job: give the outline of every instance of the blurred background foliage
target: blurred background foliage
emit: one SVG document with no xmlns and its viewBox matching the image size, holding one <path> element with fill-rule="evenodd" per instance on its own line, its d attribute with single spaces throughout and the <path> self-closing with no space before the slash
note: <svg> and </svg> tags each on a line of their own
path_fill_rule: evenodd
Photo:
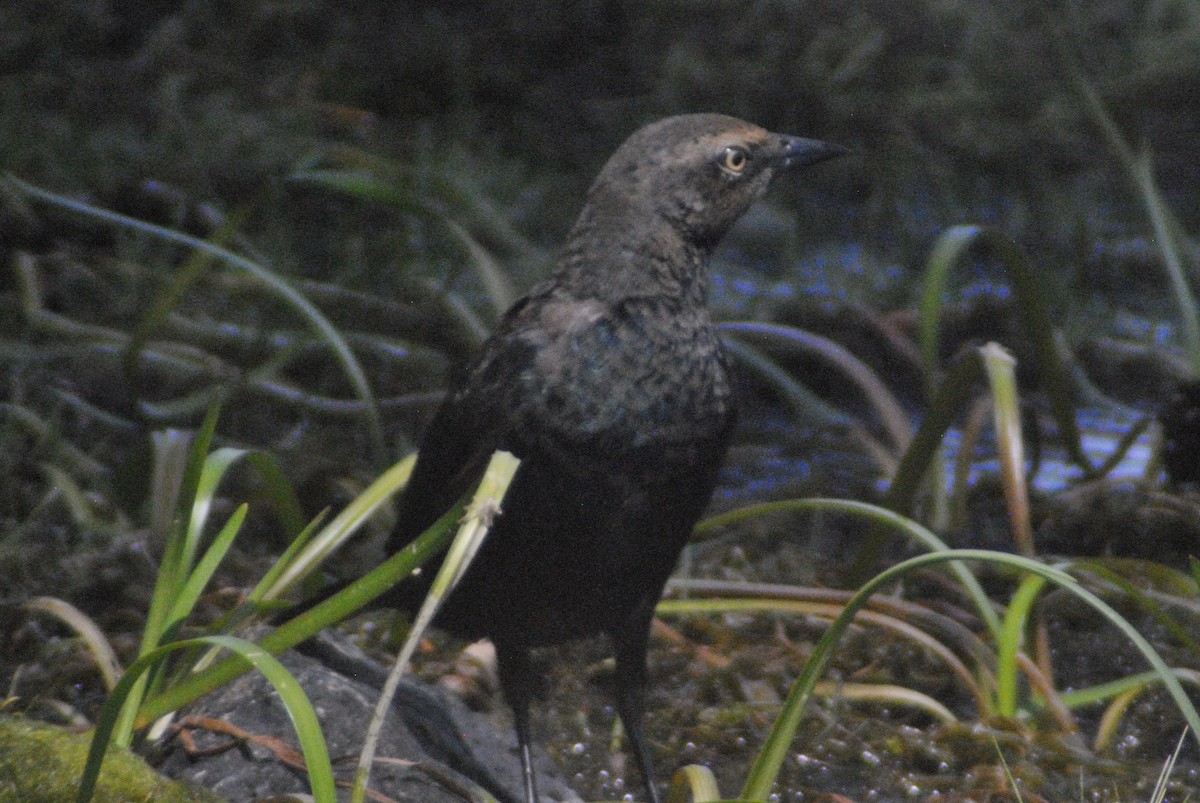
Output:
<svg viewBox="0 0 1200 803">
<path fill-rule="evenodd" d="M 556 244 L 597 166 L 637 123 L 681 111 L 718 110 L 779 130 L 823 136 L 854 147 L 862 160 L 852 179 L 843 170 L 832 216 L 810 202 L 804 212 L 831 225 L 853 208 L 853 236 L 906 265 L 934 231 L 963 218 L 996 224 L 1032 245 L 1063 244 L 1108 233 L 1128 209 L 1127 193 L 1113 191 L 1112 160 L 1089 123 L 1049 43 L 1046 24 L 1058 26 L 1129 138 L 1153 147 L 1167 197 L 1185 202 L 1200 178 L 1196 122 L 1200 117 L 1200 10 L 1184 0 L 988 3 L 977 0 L 686 2 L 355 2 L 77 3 L 30 0 L 0 10 L 0 159 L 9 169 L 57 188 L 105 193 L 147 176 L 179 186 L 191 196 L 233 205 L 258 196 L 318 142 L 355 140 L 421 168 L 453 166 L 483 184 L 533 239 Z M 1176 205 L 1194 223 L 1195 202 Z"/>
</svg>

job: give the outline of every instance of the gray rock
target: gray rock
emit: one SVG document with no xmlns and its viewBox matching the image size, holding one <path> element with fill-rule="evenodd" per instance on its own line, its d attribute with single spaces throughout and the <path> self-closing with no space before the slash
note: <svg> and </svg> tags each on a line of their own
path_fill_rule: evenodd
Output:
<svg viewBox="0 0 1200 803">
<path fill-rule="evenodd" d="M 510 727 L 495 728 L 488 719 L 427 684 L 407 678 L 402 683 L 377 751 L 377 757 L 402 760 L 395 764 L 377 764 L 371 775 L 372 788 L 396 800 L 447 803 L 473 799 L 469 791 L 472 781 L 503 801 L 518 801 L 521 784 L 515 738 Z M 351 779 L 386 670 L 339 637 L 323 635 L 304 650 L 322 655 L 320 659 L 290 651 L 279 658 L 308 695 L 318 715 L 338 779 Z M 285 766 L 269 748 L 248 742 L 212 755 L 189 755 L 177 737 L 164 745 L 160 771 L 169 777 L 202 786 L 233 801 L 249 801 L 309 791 L 304 774 Z M 251 671 L 197 703 L 184 714 L 221 719 L 253 735 L 278 738 L 298 751 L 298 741 L 278 695 L 262 676 Z M 549 757 L 540 751 L 536 759 L 539 789 L 546 801 L 579 801 L 558 775 Z M 194 742 L 200 750 L 229 742 L 229 736 L 193 729 Z M 340 801 L 350 796 L 346 791 L 338 793 Z"/>
</svg>

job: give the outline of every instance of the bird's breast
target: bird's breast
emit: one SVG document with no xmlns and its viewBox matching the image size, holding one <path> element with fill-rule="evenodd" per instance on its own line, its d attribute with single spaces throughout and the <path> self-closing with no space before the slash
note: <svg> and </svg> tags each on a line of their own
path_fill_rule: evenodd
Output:
<svg viewBox="0 0 1200 803">
<path fill-rule="evenodd" d="M 574 311 L 575 326 L 557 329 L 559 334 L 540 348 L 535 362 L 534 383 L 538 389 L 540 422 L 558 432 L 609 440 L 612 448 L 637 448 L 653 442 L 695 441 L 724 431 L 732 414 L 729 384 L 723 350 L 706 310 L 690 308 L 671 301 L 649 298 L 606 307 L 602 312 L 593 304 Z"/>
</svg>

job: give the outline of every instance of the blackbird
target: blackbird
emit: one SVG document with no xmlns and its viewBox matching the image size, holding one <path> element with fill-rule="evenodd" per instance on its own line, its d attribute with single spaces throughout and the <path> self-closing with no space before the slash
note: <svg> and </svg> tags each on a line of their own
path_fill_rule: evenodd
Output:
<svg viewBox="0 0 1200 803">
<path fill-rule="evenodd" d="M 652 802 L 659 800 L 643 729 L 647 647 L 653 610 L 690 532 L 709 500 L 735 419 L 725 355 L 707 309 L 706 258 L 734 222 L 760 197 L 779 173 L 846 153 L 840 146 L 776 133 L 717 113 L 670 117 L 643 127 L 621 145 L 596 178 L 550 277 L 512 305 L 425 429 L 413 475 L 399 502 L 399 525 L 388 542 L 391 553 L 406 546 L 477 482 L 493 450 L 505 449 L 522 460 L 492 530 L 465 576 L 440 613 L 436 624 L 458 635 L 491 638 L 497 651 L 502 690 L 514 713 L 527 803 L 538 801 L 530 754 L 530 702 L 538 684 L 530 650 L 596 634 L 608 636 L 615 654 L 616 705 Z M 406 581 L 381 598 L 380 604 L 411 608 L 422 592 L 420 581 Z"/>
</svg>

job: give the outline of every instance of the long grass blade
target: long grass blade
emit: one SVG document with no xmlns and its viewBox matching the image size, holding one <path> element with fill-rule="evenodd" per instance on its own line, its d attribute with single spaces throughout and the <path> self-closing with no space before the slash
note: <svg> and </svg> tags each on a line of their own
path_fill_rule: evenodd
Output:
<svg viewBox="0 0 1200 803">
<path fill-rule="evenodd" d="M 1090 687 L 1068 690 L 1060 694 L 1061 701 L 1072 709 L 1100 703 L 1111 699 L 1132 689 L 1139 689 L 1150 685 L 1158 680 L 1158 674 L 1152 670 L 1124 676 L 1109 682 Z M 1200 672 L 1188 668 L 1174 667 L 1171 672 L 1179 679 L 1200 689 Z"/>
<path fill-rule="evenodd" d="M 775 386 L 780 392 L 793 413 L 805 420 L 813 420 L 816 424 L 829 427 L 850 427 L 856 423 L 852 417 L 819 397 L 776 362 L 757 349 L 746 344 L 735 338 L 727 338 L 723 340 L 727 351 L 746 367 Z"/>
<path fill-rule="evenodd" d="M 416 648 L 446 596 L 462 578 L 490 529 L 495 516 L 499 513 L 502 500 L 521 462 L 509 452 L 498 451 L 493 454 L 457 535 L 452 543 L 416 618 L 412 628 L 386 680 L 367 730 L 357 769 L 350 803 L 363 803 L 379 737 L 400 681 Z"/>
<path fill-rule="evenodd" d="M 191 572 L 176 598 L 168 617 L 168 628 L 171 632 L 190 615 L 201 595 L 224 558 L 240 530 L 248 511 L 248 505 L 243 503 L 235 510 Z"/>
<path fill-rule="evenodd" d="M 50 192 L 23 181 L 10 174 L 5 174 L 6 180 L 25 195 L 76 213 L 129 229 L 141 232 L 211 254 L 228 264 L 249 274 L 291 306 L 330 346 L 363 406 L 376 460 L 382 464 L 385 453 L 382 419 L 377 401 L 360 363 L 339 331 L 311 302 L 285 279 L 264 266 L 227 249 L 171 229 L 159 226 Z"/>
<path fill-rule="evenodd" d="M 1023 645 L 1030 613 L 1046 581 L 1042 576 L 1024 577 L 1010 601 L 1006 613 L 1001 637 L 997 643 L 996 702 L 997 713 L 1004 717 L 1015 718 L 1017 711 L 1017 693 L 1018 683 L 1017 656 Z"/>
<path fill-rule="evenodd" d="M 41 596 L 29 600 L 22 605 L 26 610 L 39 611 L 52 615 L 68 625 L 82 638 L 95 662 L 107 689 L 111 692 L 116 685 L 122 672 L 119 660 L 108 639 L 92 619 L 70 603 L 57 598 Z"/>
<path fill-rule="evenodd" d="M 793 327 L 755 322 L 727 322 L 718 326 L 721 332 L 763 340 L 820 358 L 843 373 L 862 393 L 874 410 L 897 451 L 901 452 L 906 449 L 912 436 L 908 416 L 903 407 L 879 376 L 868 366 L 843 347 L 827 338 Z"/>
<path fill-rule="evenodd" d="M 711 769 L 705 766 L 692 764 L 682 767 L 672 776 L 666 798 L 666 803 L 713 803 L 721 799 L 716 779 Z"/>
<path fill-rule="evenodd" d="M 1028 558 L 1034 555 L 1034 549 L 1030 507 L 1024 461 L 1024 449 L 1015 369 L 1017 360 L 998 343 L 989 343 L 980 348 L 980 352 L 988 378 L 993 400 L 992 409 L 1001 469 L 1001 479 L 1013 534 L 1018 550 Z"/>
<path fill-rule="evenodd" d="M 498 316 L 516 300 L 516 293 L 511 280 L 495 257 L 480 244 L 465 227 L 456 221 L 438 205 L 430 202 L 392 180 L 381 178 L 368 170 L 302 169 L 293 173 L 290 180 L 325 187 L 359 199 L 390 207 L 411 214 L 440 222 L 467 253 L 476 274 L 483 283 L 494 310 Z"/>
<path fill-rule="evenodd" d="M 1073 52 L 1051 14 L 1043 8 L 1039 8 L 1044 28 L 1049 32 L 1056 56 L 1070 78 L 1087 111 L 1121 166 L 1142 205 L 1155 236 L 1155 241 L 1163 258 L 1183 331 L 1183 340 L 1193 375 L 1200 375 L 1200 311 L 1183 266 L 1181 242 L 1177 234 L 1184 229 L 1167 206 L 1155 181 L 1148 153 L 1137 154 L 1127 141 Z"/>
<path fill-rule="evenodd" d="M 271 571 L 277 578 L 261 590 L 261 599 L 266 600 L 276 599 L 306 576 L 355 533 L 377 509 L 407 484 L 417 458 L 415 453 L 404 457 L 382 474 L 312 538 L 308 545 L 292 559 L 290 549 Z"/>
<path fill-rule="evenodd" d="M 171 279 L 170 283 L 141 317 L 124 350 L 122 361 L 126 377 L 136 385 L 138 378 L 137 366 L 140 355 L 154 335 L 185 296 L 189 288 L 201 278 L 207 268 L 216 258 L 212 252 L 196 249 Z M 233 237 L 244 222 L 250 210 L 246 207 L 228 218 L 213 235 L 208 242 L 217 247 L 221 247 Z"/>
<path fill-rule="evenodd" d="M 966 408 L 977 381 L 983 374 L 981 362 L 975 349 L 961 354 L 951 365 L 935 394 L 893 476 L 885 496 L 884 505 L 899 514 L 911 514 L 922 485 L 931 474 L 941 483 L 941 450 L 943 437 L 960 411 Z M 846 574 L 852 584 L 859 584 L 876 570 L 886 542 L 887 531 L 873 526 Z"/>
<path fill-rule="evenodd" d="M 1095 470 L 1083 449 L 1076 421 L 1071 373 L 1058 344 L 1042 281 L 1017 244 L 1000 232 L 973 225 L 959 225 L 946 230 L 938 239 L 926 264 L 925 277 L 919 311 L 919 343 L 930 389 L 934 388 L 939 363 L 938 330 L 942 308 L 951 270 L 974 248 L 984 248 L 993 253 L 1005 268 L 1010 278 L 1024 330 L 1032 343 L 1040 376 L 1068 455 L 1089 476 L 1094 476 Z"/>
<path fill-rule="evenodd" d="M 695 529 L 696 533 L 703 534 L 713 529 L 767 514 L 788 511 L 812 511 L 823 510 L 843 512 L 862 516 L 881 526 L 901 532 L 929 551 L 943 553 L 951 551 L 949 546 L 926 527 L 890 509 L 854 500 L 823 498 L 785 500 L 751 505 L 711 517 L 700 522 Z M 995 639 L 1002 633 L 1001 621 L 977 578 L 962 563 L 952 563 L 950 569 L 964 586 L 975 605 L 978 613 Z"/>
</svg>

